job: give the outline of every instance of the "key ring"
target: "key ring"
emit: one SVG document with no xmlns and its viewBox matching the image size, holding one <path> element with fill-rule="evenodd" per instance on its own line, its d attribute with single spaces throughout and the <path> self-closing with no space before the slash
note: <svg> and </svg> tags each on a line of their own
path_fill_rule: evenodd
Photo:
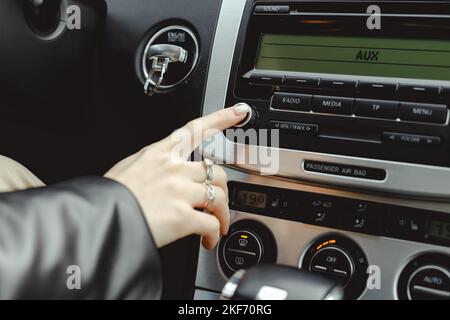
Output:
<svg viewBox="0 0 450 320">
<path fill-rule="evenodd" d="M 158 63 L 158 59 L 155 58 L 152 65 L 152 69 L 147 78 L 144 85 L 144 90 L 145 94 L 149 96 L 153 96 L 158 90 L 164 78 L 164 75 L 170 62 L 170 58 L 164 58 L 164 60 L 162 63 Z M 157 82 L 155 84 L 151 90 L 149 90 L 151 84 L 152 78 L 157 72 L 161 72 Z"/>
</svg>

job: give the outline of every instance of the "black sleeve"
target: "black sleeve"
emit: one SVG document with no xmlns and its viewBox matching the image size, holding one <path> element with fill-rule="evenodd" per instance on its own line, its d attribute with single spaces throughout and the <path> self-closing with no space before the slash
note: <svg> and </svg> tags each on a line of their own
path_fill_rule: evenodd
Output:
<svg viewBox="0 0 450 320">
<path fill-rule="evenodd" d="M 124 186 L 109 179 L 98 177 L 79 178 L 52 186 L 19 192 L 0 194 L 0 299 L 160 299 L 162 287 L 161 268 L 159 254 L 136 199 Z M 77 277 L 79 270 L 81 288 L 77 289 Z"/>
</svg>

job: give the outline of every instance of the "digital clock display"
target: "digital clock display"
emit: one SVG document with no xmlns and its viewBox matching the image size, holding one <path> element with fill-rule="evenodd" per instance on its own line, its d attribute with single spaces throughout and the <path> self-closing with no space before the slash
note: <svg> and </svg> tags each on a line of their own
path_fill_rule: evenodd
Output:
<svg viewBox="0 0 450 320">
<path fill-rule="evenodd" d="M 237 201 L 236 201 L 238 205 L 243 206 L 249 207 L 258 208 L 262 209 L 266 207 L 267 199 L 267 194 L 263 193 L 254 192 L 252 191 L 240 190 L 237 194 Z"/>
<path fill-rule="evenodd" d="M 428 228 L 428 235 L 434 238 L 446 240 L 450 240 L 450 222 L 446 222 L 433 220 L 434 221 L 430 221 Z"/>
</svg>

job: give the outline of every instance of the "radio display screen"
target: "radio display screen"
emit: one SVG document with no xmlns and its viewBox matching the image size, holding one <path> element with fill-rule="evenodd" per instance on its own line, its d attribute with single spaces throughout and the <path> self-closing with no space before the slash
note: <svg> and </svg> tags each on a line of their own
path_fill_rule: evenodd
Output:
<svg viewBox="0 0 450 320">
<path fill-rule="evenodd" d="M 262 34 L 256 65 L 256 69 L 318 73 L 387 77 L 426 79 L 435 80 L 450 80 L 450 41 L 427 39 L 407 39 L 327 36 L 292 35 L 272 34 Z"/>
</svg>

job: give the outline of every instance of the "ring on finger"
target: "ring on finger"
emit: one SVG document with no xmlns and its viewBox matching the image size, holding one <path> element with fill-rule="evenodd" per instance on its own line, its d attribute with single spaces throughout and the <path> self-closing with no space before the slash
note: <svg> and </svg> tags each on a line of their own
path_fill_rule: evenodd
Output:
<svg viewBox="0 0 450 320">
<path fill-rule="evenodd" d="M 206 170 L 206 178 L 205 182 L 209 184 L 212 183 L 214 176 L 214 171 L 213 169 L 214 163 L 211 159 L 205 158 L 203 162 L 204 166 Z"/>
<path fill-rule="evenodd" d="M 206 208 L 215 201 L 216 193 L 214 187 L 214 186 L 207 182 L 205 182 L 204 185 L 206 189 L 206 200 L 203 207 Z"/>
</svg>

